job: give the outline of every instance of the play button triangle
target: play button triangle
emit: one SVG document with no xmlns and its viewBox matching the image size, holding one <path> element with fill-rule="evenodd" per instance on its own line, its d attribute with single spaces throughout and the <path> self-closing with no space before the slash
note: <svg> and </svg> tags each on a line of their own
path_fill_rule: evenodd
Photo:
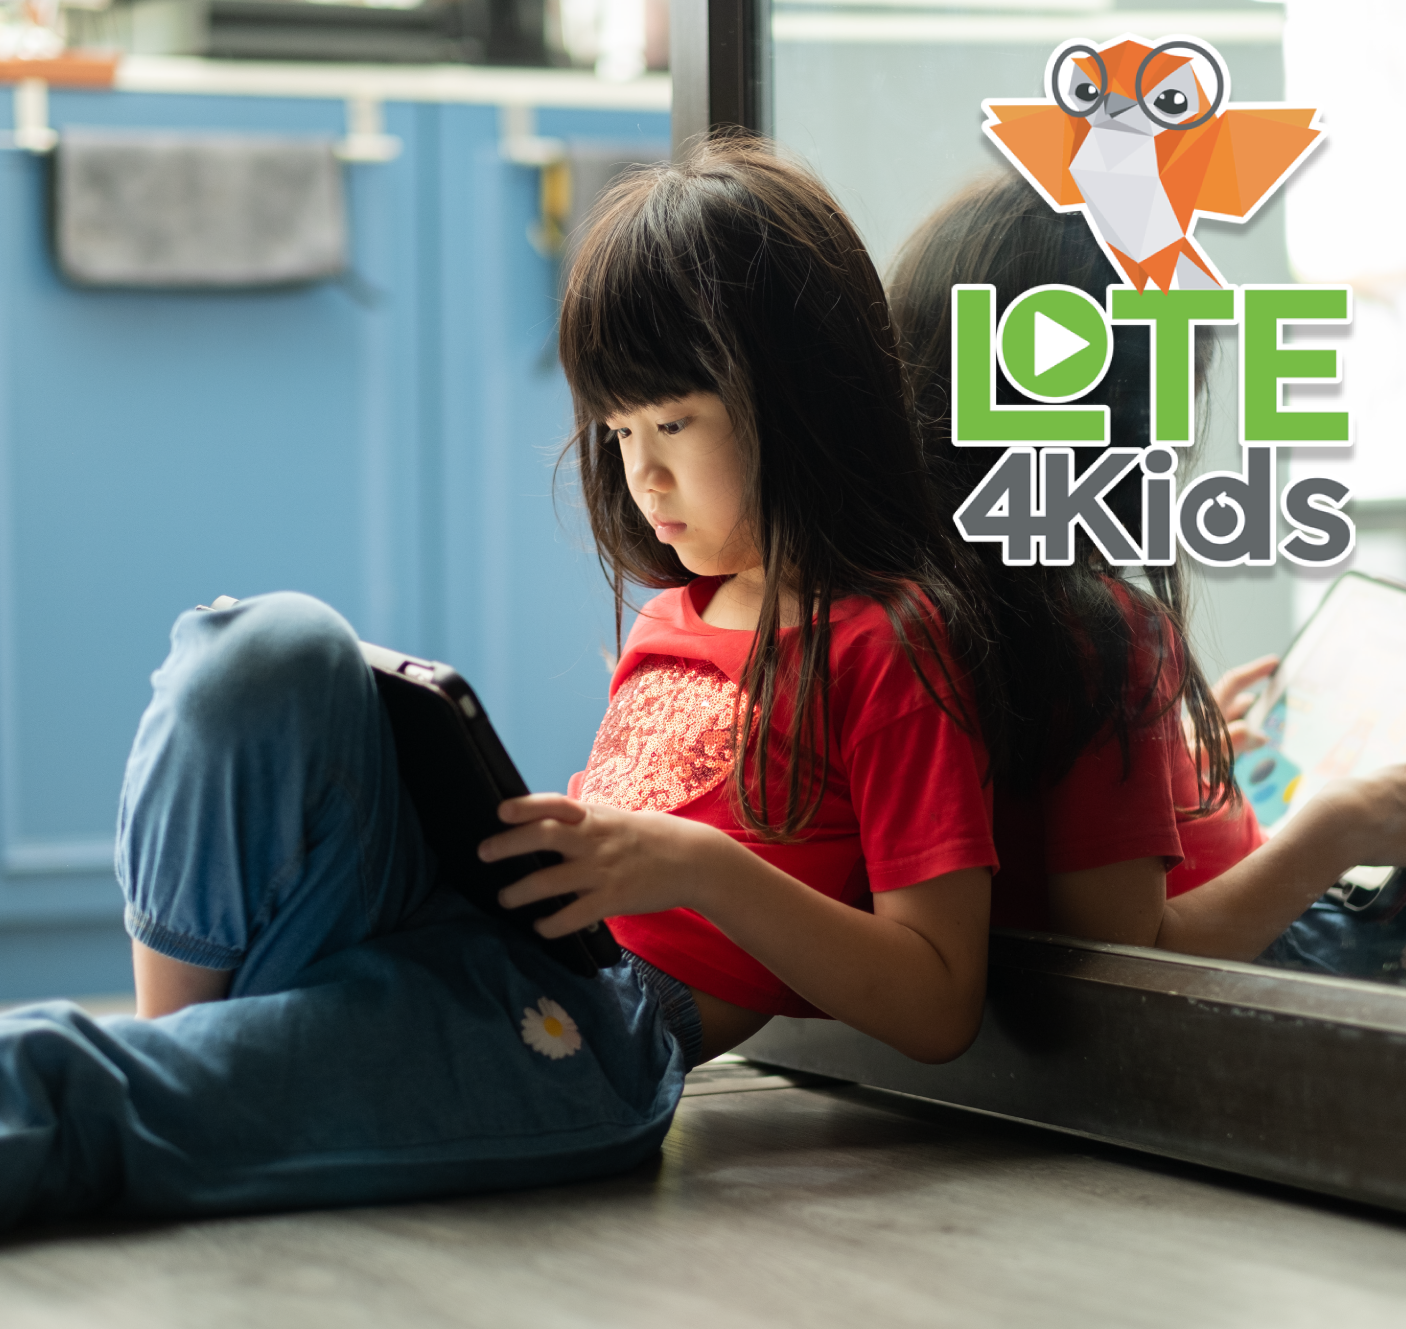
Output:
<svg viewBox="0 0 1406 1329">
<path fill-rule="evenodd" d="M 1033 358 L 1034 373 L 1037 378 L 1089 346 L 1090 342 L 1037 310 L 1034 315 Z"/>
</svg>

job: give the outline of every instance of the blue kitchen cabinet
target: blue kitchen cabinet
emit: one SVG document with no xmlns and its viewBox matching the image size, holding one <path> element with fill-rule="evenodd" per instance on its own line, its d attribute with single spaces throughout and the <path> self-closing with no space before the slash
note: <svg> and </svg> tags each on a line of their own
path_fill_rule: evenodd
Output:
<svg viewBox="0 0 1406 1329">
<path fill-rule="evenodd" d="M 405 145 L 396 161 L 345 168 L 354 263 L 339 281 L 275 291 L 168 293 L 76 289 L 57 274 L 49 243 L 49 161 L 18 151 L 0 152 L 0 944 L 0 999 L 119 990 L 130 983 L 110 851 L 124 758 L 176 613 L 215 596 L 294 588 L 325 598 L 367 638 L 452 662 L 473 681 L 533 787 L 558 789 L 583 762 L 604 705 L 613 628 L 609 599 L 566 473 L 553 502 L 552 465 L 570 430 L 570 405 L 553 346 L 559 270 L 527 240 L 537 210 L 537 172 L 502 160 L 497 108 L 478 104 L 387 103 L 385 127 Z M 55 91 L 49 104 L 52 124 L 341 136 L 346 114 L 339 99 Z M 669 134 L 666 114 L 553 109 L 539 113 L 539 133 L 657 151 Z"/>
</svg>

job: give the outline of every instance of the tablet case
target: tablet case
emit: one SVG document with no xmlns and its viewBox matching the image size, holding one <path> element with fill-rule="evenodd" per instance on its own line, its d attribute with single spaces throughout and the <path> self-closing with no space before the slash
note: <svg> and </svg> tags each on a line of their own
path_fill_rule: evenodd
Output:
<svg viewBox="0 0 1406 1329">
<path fill-rule="evenodd" d="M 438 859 L 440 879 L 465 895 L 476 906 L 521 928 L 571 971 L 588 976 L 621 960 L 621 950 L 604 921 L 559 939 L 544 939 L 531 927 L 534 920 L 555 912 L 575 897 L 563 895 L 508 911 L 497 902 L 499 890 L 535 870 L 562 861 L 556 853 L 536 853 L 488 864 L 477 859 L 479 842 L 506 828 L 495 813 L 500 802 L 529 792 L 472 689 L 453 668 L 362 642 L 362 653 L 373 673 L 393 731 L 401 777 L 413 801 L 427 843 Z"/>
</svg>

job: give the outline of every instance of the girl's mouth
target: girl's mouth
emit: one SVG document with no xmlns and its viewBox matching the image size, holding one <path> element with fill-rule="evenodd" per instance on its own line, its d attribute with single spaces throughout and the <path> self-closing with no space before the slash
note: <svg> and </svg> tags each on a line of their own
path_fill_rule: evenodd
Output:
<svg viewBox="0 0 1406 1329">
<path fill-rule="evenodd" d="M 656 536 L 661 542 L 668 543 L 678 538 L 686 529 L 686 523 L 674 521 L 663 521 L 655 523 Z"/>
</svg>

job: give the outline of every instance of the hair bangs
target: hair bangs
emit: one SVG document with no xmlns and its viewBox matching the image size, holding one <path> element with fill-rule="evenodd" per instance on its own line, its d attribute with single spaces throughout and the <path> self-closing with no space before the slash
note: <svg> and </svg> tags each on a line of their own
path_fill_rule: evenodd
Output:
<svg viewBox="0 0 1406 1329">
<path fill-rule="evenodd" d="M 703 301 L 697 273 L 669 244 L 668 201 L 656 196 L 668 189 L 657 170 L 638 170 L 626 176 L 604 194 L 584 228 L 586 236 L 572 262 L 562 314 L 561 360 L 578 408 L 578 423 L 587 423 L 583 416 L 602 421 L 611 414 L 682 397 L 694 392 L 718 392 L 720 383 L 712 367 L 719 355 L 702 312 Z"/>
</svg>

